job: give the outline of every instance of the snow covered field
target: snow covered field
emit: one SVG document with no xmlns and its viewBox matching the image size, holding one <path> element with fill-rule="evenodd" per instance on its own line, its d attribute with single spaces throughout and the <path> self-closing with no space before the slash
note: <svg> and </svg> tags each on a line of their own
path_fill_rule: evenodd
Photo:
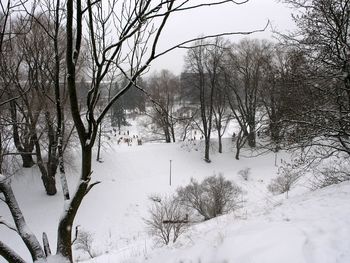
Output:
<svg viewBox="0 0 350 263">
<path fill-rule="evenodd" d="M 265 189 L 271 179 L 276 176 L 275 157 L 272 153 L 252 158 L 242 158 L 237 162 L 227 140 L 224 144 L 226 148 L 223 154 L 215 153 L 215 146 L 213 150 L 212 161 L 209 165 L 202 160 L 201 145 L 189 143 L 163 144 L 146 143 L 142 146 L 119 144 L 112 138 L 111 144 L 102 151 L 103 163 L 95 162 L 93 180 L 103 182 L 92 190 L 83 202 L 75 222 L 82 229 L 91 233 L 93 238 L 92 251 L 96 257 L 91 260 L 86 252 L 79 250 L 74 251 L 76 260 L 87 262 L 105 262 L 200 263 L 237 263 L 304 263 L 350 263 L 350 182 L 344 183 L 312 192 L 300 183 L 291 192 L 286 200 L 285 195 L 273 196 Z M 244 202 L 243 208 L 233 213 L 216 218 L 203 223 L 195 223 L 176 243 L 166 247 L 157 247 L 147 231 L 144 219 L 148 217 L 148 209 L 151 203 L 148 197 L 155 193 L 163 195 L 173 193 L 177 187 L 188 184 L 192 176 L 199 180 L 209 176 L 220 173 L 242 187 L 245 193 L 242 198 Z M 52 197 L 45 196 L 37 171 L 29 169 L 13 179 L 14 189 L 29 226 L 40 237 L 43 231 L 47 232 L 52 246 L 55 242 L 57 221 L 63 205 L 62 194 Z M 3 240 L 29 261 L 30 256 L 25 250 L 23 243 L 11 232 L 1 225 L 0 232 Z M 72 190 L 79 170 L 78 157 L 72 154 L 71 160 L 74 164 L 69 170 L 69 182 Z M 251 174 L 247 182 L 237 173 L 245 168 L 251 168 Z M 10 216 L 7 210 L 0 202 L 0 214 L 5 217 Z M 171 159 L 172 184 L 169 186 L 170 166 Z M 279 154 L 277 159 L 288 158 Z M 251 154 L 245 151 L 246 156 Z"/>
</svg>

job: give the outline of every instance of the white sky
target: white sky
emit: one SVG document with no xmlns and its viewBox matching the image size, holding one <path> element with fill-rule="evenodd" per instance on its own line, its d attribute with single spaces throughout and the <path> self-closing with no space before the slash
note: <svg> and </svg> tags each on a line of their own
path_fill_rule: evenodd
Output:
<svg viewBox="0 0 350 263">
<path fill-rule="evenodd" d="M 251 0 L 243 5 L 226 4 L 221 6 L 213 7 L 208 7 L 176 14 L 171 18 L 166 28 L 161 40 L 159 51 L 163 50 L 179 42 L 205 34 L 205 35 L 223 32 L 242 31 L 249 31 L 263 28 L 269 19 L 274 28 L 281 32 L 289 31 L 293 29 L 294 25 L 291 18 L 291 10 L 284 4 L 277 0 Z M 152 63 L 151 72 L 158 71 L 162 69 L 167 69 L 172 71 L 173 73 L 178 74 L 183 70 L 183 60 L 186 50 L 176 50 Z M 271 28 L 268 28 L 265 32 L 252 34 L 248 37 L 252 38 L 263 38 L 273 40 Z M 231 42 L 237 42 L 245 36 L 230 36 Z"/>
</svg>

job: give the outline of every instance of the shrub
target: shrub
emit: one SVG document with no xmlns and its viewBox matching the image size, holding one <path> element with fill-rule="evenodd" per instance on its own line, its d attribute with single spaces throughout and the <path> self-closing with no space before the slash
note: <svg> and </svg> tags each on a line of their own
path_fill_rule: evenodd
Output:
<svg viewBox="0 0 350 263">
<path fill-rule="evenodd" d="M 315 176 L 316 180 L 314 182 L 314 187 L 315 189 L 324 187 L 350 180 L 350 171 L 349 164 L 350 162 L 346 160 L 336 160 L 338 161 L 333 161 L 333 163 L 325 166 L 319 169 L 315 170 Z"/>
<path fill-rule="evenodd" d="M 149 210 L 150 214 L 150 219 L 145 220 L 145 222 L 148 226 L 150 234 L 154 236 L 160 244 L 168 245 L 171 240 L 174 244 L 179 236 L 186 230 L 188 223 L 188 215 L 185 210 L 180 204 L 174 197 L 160 198 L 157 196 L 152 196 L 150 199 L 153 203 Z"/>
<path fill-rule="evenodd" d="M 92 247 L 93 240 L 93 236 L 90 232 L 80 229 L 77 233 L 76 239 L 74 241 L 75 248 L 78 249 L 82 250 L 87 253 L 90 257 L 90 258 L 94 258 L 95 255 L 94 255 Z"/>
<path fill-rule="evenodd" d="M 250 168 L 246 168 L 241 170 L 237 173 L 246 181 L 248 181 L 250 173 L 251 168 L 250 170 Z"/>
<path fill-rule="evenodd" d="M 303 172 L 298 169 L 293 165 L 289 163 L 284 162 L 282 166 L 279 168 L 278 173 L 278 177 L 274 178 L 268 186 L 268 190 L 274 194 L 279 194 L 286 193 L 287 199 L 288 197 L 288 193 L 303 173 Z"/>
<path fill-rule="evenodd" d="M 217 177 L 216 175 L 205 178 L 202 183 L 198 183 L 197 181 L 192 178 L 190 184 L 184 187 L 180 187 L 177 191 L 178 199 L 181 204 L 195 210 L 207 220 L 215 217 L 219 215 L 224 214 L 237 208 L 239 203 L 238 198 L 242 193 L 241 188 L 236 185 L 232 182 L 225 179 L 221 174 Z"/>
</svg>

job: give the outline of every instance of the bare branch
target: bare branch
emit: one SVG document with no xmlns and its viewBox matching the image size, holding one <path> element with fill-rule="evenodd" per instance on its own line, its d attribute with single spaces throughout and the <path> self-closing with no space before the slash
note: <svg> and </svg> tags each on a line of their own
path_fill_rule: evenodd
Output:
<svg viewBox="0 0 350 263">
<path fill-rule="evenodd" d="M 102 181 L 99 181 L 92 183 L 88 186 L 86 191 L 85 194 L 86 196 L 92 188 L 98 184 L 102 183 L 100 182 Z"/>
<path fill-rule="evenodd" d="M 192 48 L 197 46 L 187 46 L 185 45 L 204 40 L 209 39 L 226 36 L 239 35 L 249 35 L 254 33 L 263 32 L 264 32 L 269 25 L 270 23 L 270 21 L 268 21 L 264 28 L 256 30 L 250 31 L 233 32 L 229 32 L 211 35 L 208 35 L 191 39 L 178 44 L 166 50 L 159 53 L 154 57 L 155 59 L 175 49 L 179 48 L 183 48 L 187 49 Z"/>
<path fill-rule="evenodd" d="M 20 98 L 26 93 L 30 90 L 30 87 L 28 88 L 23 92 L 21 92 L 21 94 L 17 96 L 11 98 L 4 101 L 0 102 L 0 107 L 4 105 Z"/>
<path fill-rule="evenodd" d="M 16 228 L 16 226 L 11 223 L 7 221 L 1 216 L 0 217 L 0 224 L 4 225 L 8 228 L 16 232 L 17 234 L 18 232 Z"/>
</svg>

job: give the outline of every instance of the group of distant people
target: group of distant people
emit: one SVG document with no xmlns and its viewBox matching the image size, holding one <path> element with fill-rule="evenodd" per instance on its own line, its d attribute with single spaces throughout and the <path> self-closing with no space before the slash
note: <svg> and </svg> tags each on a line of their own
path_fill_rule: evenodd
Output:
<svg viewBox="0 0 350 263">
<path fill-rule="evenodd" d="M 119 135 L 120 137 L 118 138 L 117 143 L 119 146 L 121 143 L 125 143 L 129 146 L 132 146 L 133 144 L 133 142 L 137 142 L 137 145 L 142 145 L 142 139 L 137 135 L 133 135 L 131 138 L 129 130 L 125 131 L 127 132 L 123 132 L 123 136 L 120 136 L 121 134 L 119 130 Z M 115 138 L 117 135 L 117 131 L 114 127 L 113 129 L 114 134 Z"/>
</svg>

